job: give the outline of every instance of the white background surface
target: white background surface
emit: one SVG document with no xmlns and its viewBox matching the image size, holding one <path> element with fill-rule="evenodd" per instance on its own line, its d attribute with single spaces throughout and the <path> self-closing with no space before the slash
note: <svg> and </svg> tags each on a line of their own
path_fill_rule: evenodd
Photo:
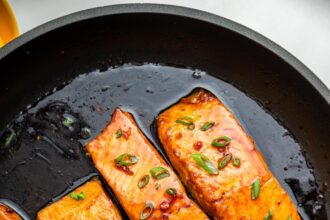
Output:
<svg viewBox="0 0 330 220">
<path fill-rule="evenodd" d="M 20 32 L 23 33 L 50 20 L 78 11 L 95 7 L 115 4 L 128 3 L 159 3 L 184 6 L 193 8 L 213 13 L 242 24 L 260 33 L 278 44 L 294 55 L 308 67 L 330 88 L 330 0 L 224 0 L 142 0 L 138 1 L 126 0 L 9 0 L 18 21 Z"/>
</svg>

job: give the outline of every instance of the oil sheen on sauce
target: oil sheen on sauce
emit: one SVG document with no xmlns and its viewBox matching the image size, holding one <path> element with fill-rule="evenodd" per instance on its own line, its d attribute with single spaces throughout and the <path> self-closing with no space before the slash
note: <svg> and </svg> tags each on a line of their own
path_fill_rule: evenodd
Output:
<svg viewBox="0 0 330 220">
<path fill-rule="evenodd" d="M 194 88 L 201 87 L 211 91 L 227 105 L 252 137 L 267 163 L 270 169 L 284 188 L 296 202 L 299 212 L 304 219 L 326 219 L 324 208 L 324 197 L 319 191 L 314 175 L 314 171 L 308 164 L 299 145 L 286 128 L 254 100 L 232 85 L 201 71 L 181 67 L 151 64 L 126 64 L 121 66 L 93 72 L 80 75 L 60 89 L 56 89 L 26 111 L 20 114 L 16 118 L 0 135 L 0 198 L 9 199 L 16 203 L 33 218 L 39 209 L 55 200 L 65 193 L 81 184 L 91 176 L 98 175 L 84 149 L 84 145 L 99 134 L 109 121 L 111 114 L 117 105 L 124 110 L 132 113 L 143 132 L 168 161 L 158 141 L 154 124 L 154 120 L 158 113 L 175 103 L 182 97 L 188 95 Z M 116 201 L 108 187 L 106 192 Z"/>
</svg>

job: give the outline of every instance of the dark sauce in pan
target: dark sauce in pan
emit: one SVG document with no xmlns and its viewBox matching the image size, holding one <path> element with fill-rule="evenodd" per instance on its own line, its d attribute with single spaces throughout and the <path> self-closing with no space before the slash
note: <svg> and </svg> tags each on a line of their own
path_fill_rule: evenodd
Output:
<svg viewBox="0 0 330 220">
<path fill-rule="evenodd" d="M 304 219 L 326 219 L 324 203 L 324 196 L 319 192 L 319 188 L 314 176 L 314 172 L 302 152 L 301 148 L 287 129 L 254 100 L 232 85 L 201 71 L 180 67 L 149 64 L 128 64 L 122 66 L 80 75 L 60 89 L 55 89 L 36 104 L 20 114 L 1 134 L 0 143 L 0 198 L 9 199 L 16 203 L 34 219 L 38 210 L 57 199 L 93 176 L 98 175 L 83 147 L 86 143 L 98 135 L 107 124 L 115 107 L 119 106 L 123 109 L 132 113 L 143 132 L 159 150 L 163 151 L 158 141 L 154 121 L 155 117 L 163 110 L 176 102 L 182 97 L 188 95 L 194 88 L 201 87 L 209 90 L 222 100 L 231 110 L 252 137 L 267 163 L 270 169 L 293 199 L 297 205 L 299 212 Z M 116 201 L 110 189 L 105 186 L 112 198 Z"/>
</svg>

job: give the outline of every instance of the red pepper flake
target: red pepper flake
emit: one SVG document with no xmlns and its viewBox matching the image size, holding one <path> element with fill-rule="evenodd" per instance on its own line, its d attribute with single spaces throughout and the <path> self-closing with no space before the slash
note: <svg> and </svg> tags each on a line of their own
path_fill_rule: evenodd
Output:
<svg viewBox="0 0 330 220">
<path fill-rule="evenodd" d="M 162 219 L 164 220 L 168 220 L 169 218 L 169 214 L 167 213 L 163 213 L 162 215 Z"/>
<path fill-rule="evenodd" d="M 200 150 L 203 146 L 203 142 L 202 141 L 198 141 L 194 143 L 194 149 L 196 150 Z"/>
<path fill-rule="evenodd" d="M 182 133 L 180 132 L 176 134 L 175 138 L 178 140 L 182 138 Z"/>
<path fill-rule="evenodd" d="M 122 131 L 122 137 L 127 140 L 129 137 L 131 133 L 131 128 L 130 128 L 126 131 Z"/>
<path fill-rule="evenodd" d="M 183 199 L 181 198 L 183 198 L 183 194 L 182 193 L 178 191 L 175 195 L 174 199 L 175 198 Z"/>
<path fill-rule="evenodd" d="M 167 195 L 169 198 L 168 199 L 168 203 L 171 204 L 176 200 L 176 195 L 171 196 Z"/>
<path fill-rule="evenodd" d="M 167 210 L 168 208 L 169 210 L 170 204 L 168 201 L 165 201 L 160 204 L 160 209 L 163 211 Z"/>
<path fill-rule="evenodd" d="M 6 208 L 6 212 L 10 214 L 14 212 L 11 208 L 7 207 Z"/>
<path fill-rule="evenodd" d="M 115 164 L 115 167 L 120 170 L 124 172 L 129 175 L 133 175 L 134 174 L 133 170 L 132 172 L 128 166 L 121 166 L 117 164 Z"/>
<path fill-rule="evenodd" d="M 170 204 L 174 203 L 176 199 L 180 199 L 181 198 L 182 200 L 183 196 L 180 192 L 175 193 L 177 194 L 171 195 L 170 195 L 165 192 L 165 196 L 167 197 L 167 202 Z"/>
</svg>

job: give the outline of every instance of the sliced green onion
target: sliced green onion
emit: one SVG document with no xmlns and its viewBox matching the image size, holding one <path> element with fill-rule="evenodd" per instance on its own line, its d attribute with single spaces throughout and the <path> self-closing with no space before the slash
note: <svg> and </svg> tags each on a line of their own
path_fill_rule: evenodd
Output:
<svg viewBox="0 0 330 220">
<path fill-rule="evenodd" d="M 224 147 L 230 143 L 231 142 L 231 138 L 230 138 L 226 136 L 220 136 L 222 137 L 215 138 L 212 142 L 212 146 L 217 147 Z"/>
<path fill-rule="evenodd" d="M 152 177 L 153 177 L 158 180 L 165 178 L 170 176 L 170 174 L 168 170 L 162 167 L 155 167 L 153 168 L 149 171 Z"/>
<path fill-rule="evenodd" d="M 78 201 L 81 200 L 85 199 L 85 194 L 83 192 L 77 193 L 79 194 L 72 192 L 69 194 L 69 197 L 73 199 Z"/>
<path fill-rule="evenodd" d="M 290 216 L 286 219 L 288 220 L 292 220 L 292 217 Z"/>
<path fill-rule="evenodd" d="M 140 220 L 144 220 L 149 218 L 151 215 L 154 209 L 153 204 L 151 203 L 147 203 L 143 209 L 140 214 Z"/>
<path fill-rule="evenodd" d="M 80 136 L 84 139 L 86 139 L 90 137 L 91 135 L 91 131 L 88 127 L 85 127 L 81 128 L 80 132 Z"/>
<path fill-rule="evenodd" d="M 158 183 L 155 184 L 155 189 L 158 190 L 159 189 L 161 185 Z"/>
<path fill-rule="evenodd" d="M 5 139 L 4 148 L 8 148 L 16 136 L 15 131 L 14 133 L 11 129 L 10 132 L 11 130 L 11 134 Z"/>
<path fill-rule="evenodd" d="M 223 169 L 226 165 L 227 167 L 227 165 L 230 161 L 232 157 L 232 154 L 230 153 L 226 155 L 219 160 L 218 168 L 221 169 Z"/>
<path fill-rule="evenodd" d="M 179 123 L 185 125 L 189 125 L 193 123 L 193 119 L 189 117 L 185 117 L 187 116 L 179 118 L 174 122 Z"/>
<path fill-rule="evenodd" d="M 201 128 L 200 130 L 202 131 L 206 131 L 213 127 L 215 123 L 216 122 L 206 122 Z"/>
<path fill-rule="evenodd" d="M 271 220 L 273 215 L 273 213 L 272 209 L 270 209 L 266 216 L 265 215 L 264 220 Z"/>
<path fill-rule="evenodd" d="M 239 167 L 240 165 L 240 159 L 236 157 L 234 157 L 232 158 L 233 164 L 235 167 Z"/>
<path fill-rule="evenodd" d="M 173 188 L 168 188 L 166 191 L 167 194 L 171 196 L 175 195 L 177 192 L 177 190 Z"/>
<path fill-rule="evenodd" d="M 143 188 L 149 183 L 150 177 L 149 175 L 146 175 L 144 176 L 139 180 L 138 185 L 139 188 Z"/>
<path fill-rule="evenodd" d="M 252 185 L 252 192 L 251 196 L 252 200 L 256 200 L 258 197 L 260 193 L 260 178 L 259 178 L 255 180 Z"/>
<path fill-rule="evenodd" d="M 116 133 L 116 138 L 120 138 L 122 135 L 122 130 L 120 129 L 118 129 Z"/>
<path fill-rule="evenodd" d="M 187 126 L 188 130 L 194 130 L 195 128 L 195 126 L 192 122 L 189 126 L 188 124 L 188 128 Z"/>
<path fill-rule="evenodd" d="M 207 156 L 206 156 L 202 154 L 191 154 L 192 157 L 200 167 L 201 167 L 207 172 L 210 174 L 218 174 L 218 170 L 217 169 L 212 163 Z"/>
<path fill-rule="evenodd" d="M 62 117 L 64 117 L 64 120 L 62 121 L 63 125 L 64 125 L 68 128 L 71 127 L 71 126 L 74 122 L 74 118 L 73 120 L 72 116 L 69 116 L 67 115 Z"/>
<path fill-rule="evenodd" d="M 193 119 L 189 117 L 184 116 L 186 117 L 183 117 L 179 118 L 174 122 L 187 126 L 188 130 L 194 130 L 195 128 L 195 124 L 194 126 Z"/>
<path fill-rule="evenodd" d="M 120 166 L 126 166 L 130 165 L 135 164 L 138 162 L 138 158 L 135 156 L 131 154 L 125 153 L 126 154 L 122 154 L 115 159 L 115 163 Z M 129 161 L 126 160 L 128 159 Z"/>
</svg>

